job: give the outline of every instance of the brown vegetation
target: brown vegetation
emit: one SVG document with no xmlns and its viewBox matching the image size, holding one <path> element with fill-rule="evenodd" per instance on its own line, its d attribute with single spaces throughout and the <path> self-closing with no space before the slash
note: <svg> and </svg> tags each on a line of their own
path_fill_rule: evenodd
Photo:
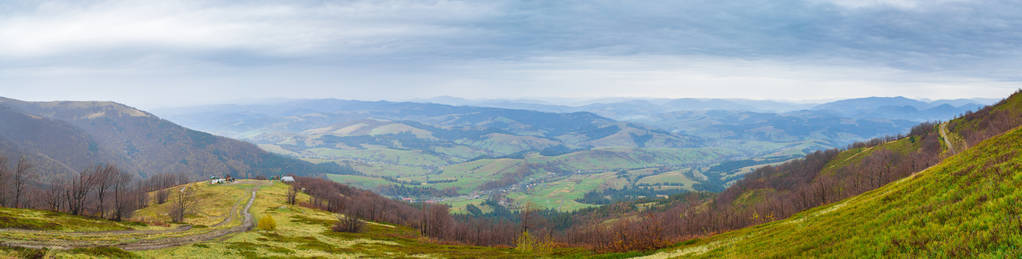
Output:
<svg viewBox="0 0 1022 259">
<path fill-rule="evenodd" d="M 339 232 L 358 233 L 363 231 L 364 226 L 364 222 L 357 218 L 352 216 L 338 216 L 338 222 L 332 228 L 333 231 Z"/>
<path fill-rule="evenodd" d="M 185 216 L 188 212 L 193 210 L 196 204 L 196 199 L 193 198 L 193 190 L 189 188 L 182 188 L 182 189 L 173 191 L 174 193 L 170 209 L 169 214 L 173 222 L 183 222 Z"/>
<path fill-rule="evenodd" d="M 92 216 L 120 221 L 130 217 L 135 210 L 148 206 L 148 191 L 159 190 L 189 181 L 183 174 L 164 174 L 156 175 L 144 180 L 137 180 L 134 175 L 122 171 L 116 166 L 109 164 L 102 164 L 93 166 L 69 176 L 48 178 L 44 181 L 39 178 L 39 173 L 30 161 L 22 157 L 13 168 L 9 168 L 6 157 L 0 157 L 0 206 L 16 208 L 30 208 L 64 212 L 75 215 Z"/>
<path fill-rule="evenodd" d="M 292 184 L 289 188 L 287 194 L 286 192 L 287 202 L 290 205 L 295 205 L 297 200 L 297 193 L 299 192 L 298 185 L 296 185 Z"/>
<path fill-rule="evenodd" d="M 311 196 L 310 202 L 301 205 L 344 214 L 348 218 L 361 219 L 403 225 L 417 228 L 422 235 L 440 240 L 457 242 L 478 245 L 513 245 L 516 238 L 519 234 L 517 230 L 519 226 L 509 221 L 474 218 L 455 221 L 446 205 L 424 203 L 415 205 L 387 198 L 372 192 L 352 187 L 320 178 L 304 177 L 297 177 L 295 185 L 302 189 Z"/>
</svg>

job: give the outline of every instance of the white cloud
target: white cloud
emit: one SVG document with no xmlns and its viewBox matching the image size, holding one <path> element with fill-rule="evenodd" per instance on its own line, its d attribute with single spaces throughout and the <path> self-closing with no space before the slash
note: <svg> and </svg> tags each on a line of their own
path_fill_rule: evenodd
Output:
<svg viewBox="0 0 1022 259">
<path fill-rule="evenodd" d="M 473 5 L 457 2 L 351 2 L 303 5 L 299 4 L 262 4 L 212 5 L 197 1 L 104 1 L 85 5 L 46 3 L 30 11 L 0 18 L 0 52 L 0 56 L 29 57 L 66 54 L 87 51 L 107 51 L 121 49 L 153 51 L 179 50 L 190 51 L 215 51 L 219 50 L 248 51 L 271 55 L 307 55 L 356 48 L 358 53 L 374 47 L 405 40 L 458 35 L 471 32 L 457 26 L 459 22 L 468 21 L 492 14 L 493 5 Z"/>
<path fill-rule="evenodd" d="M 939 5 L 956 2 L 962 2 L 965 0 L 811 0 L 815 2 L 823 2 L 835 4 L 835 5 L 848 8 L 864 8 L 887 7 L 908 10 L 913 9 L 917 9 L 922 7 Z"/>
<path fill-rule="evenodd" d="M 1020 83 L 903 70 L 895 68 L 864 66 L 848 60 L 841 65 L 809 63 L 799 60 L 779 60 L 730 58 L 707 56 L 630 56 L 566 55 L 539 57 L 509 61 L 484 60 L 451 62 L 410 70 L 387 67 L 353 67 L 272 65 L 252 68 L 197 63 L 163 67 L 159 70 L 126 66 L 110 70 L 85 70 L 69 68 L 40 68 L 0 74 L 0 81 L 21 87 L 5 90 L 4 95 L 35 100 L 66 98 L 86 100 L 106 100 L 116 95 L 116 100 L 144 108 L 230 102 L 239 99 L 282 98 L 307 98 L 382 99 L 395 100 L 446 95 L 473 98 L 564 97 L 569 98 L 634 97 L 680 98 L 685 97 L 712 97 L 792 100 L 846 98 L 872 96 L 902 96 L 937 99 L 972 97 L 1003 97 L 1020 87 Z M 60 97 L 53 97 L 54 92 L 65 93 Z"/>
<path fill-rule="evenodd" d="M 511 96 L 521 96 L 525 93 L 543 93 L 543 96 L 592 98 L 612 96 L 655 97 L 720 97 L 762 99 L 824 99 L 839 96 L 843 98 L 874 96 L 907 96 L 921 98 L 1003 97 L 1022 85 L 1016 82 L 1007 82 L 930 72 L 918 72 L 889 67 L 864 65 L 851 60 L 816 63 L 804 60 L 786 60 L 727 58 L 708 56 L 591 56 L 560 56 L 542 57 L 511 63 L 472 63 L 457 66 L 449 70 L 459 72 L 455 80 L 445 81 L 432 91 L 441 91 L 443 95 L 471 94 L 479 98 L 495 98 Z M 443 91 L 448 88 L 454 91 Z"/>
<path fill-rule="evenodd" d="M 444 95 L 484 98 L 551 97 L 725 97 L 791 99 L 902 95 L 927 98 L 1000 97 L 1018 88 L 1019 55 L 1018 12 L 1010 6 L 969 6 L 965 8 L 930 8 L 949 1 L 895 0 L 828 0 L 739 2 L 705 4 L 694 2 L 511 2 L 409 1 L 279 2 L 133 1 L 104 0 L 86 2 L 47 2 L 20 8 L 0 8 L 0 96 L 38 100 L 65 99 L 111 99 L 143 107 L 222 102 L 226 100 L 277 97 L 326 97 L 372 99 L 418 98 Z M 930 12 L 887 12 L 887 7 L 902 10 L 938 10 Z"/>
</svg>

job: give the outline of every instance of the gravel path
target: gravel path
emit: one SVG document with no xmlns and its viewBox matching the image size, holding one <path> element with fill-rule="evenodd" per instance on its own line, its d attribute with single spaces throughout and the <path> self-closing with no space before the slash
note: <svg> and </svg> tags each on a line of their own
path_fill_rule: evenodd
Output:
<svg viewBox="0 0 1022 259">
<path fill-rule="evenodd" d="M 259 186 L 255 186 L 251 192 L 251 196 L 242 213 L 244 217 L 242 225 L 224 229 L 218 229 L 193 235 L 141 240 L 130 242 L 123 242 L 127 240 L 113 241 L 54 240 L 0 240 L 0 246 L 21 247 L 39 249 L 43 248 L 54 249 L 68 249 L 107 246 L 113 246 L 128 250 L 147 250 L 178 246 L 219 238 L 226 235 L 250 230 L 254 225 L 251 213 L 249 211 L 255 199 Z M 136 230 L 89 232 L 68 232 L 64 233 L 49 231 L 23 230 L 12 230 L 4 229 L 0 231 L 35 232 L 49 234 L 53 233 L 77 236 L 128 235 L 147 235 L 180 232 L 190 230 L 192 226 L 183 226 L 176 229 L 164 230 Z M 236 204 L 227 217 L 222 221 L 211 228 L 220 226 L 232 221 L 238 204 Z M 135 238 L 125 238 L 131 240 Z"/>
</svg>

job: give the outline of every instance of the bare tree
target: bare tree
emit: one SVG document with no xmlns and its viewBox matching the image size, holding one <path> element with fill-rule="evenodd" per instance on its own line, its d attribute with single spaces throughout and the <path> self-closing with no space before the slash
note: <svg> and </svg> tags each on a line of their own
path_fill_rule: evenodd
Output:
<svg viewBox="0 0 1022 259">
<path fill-rule="evenodd" d="M 7 158 L 0 156 L 0 207 L 5 206 L 7 187 L 7 183 L 6 181 L 8 172 L 7 163 Z"/>
<path fill-rule="evenodd" d="M 195 203 L 195 202 L 192 196 L 192 190 L 186 186 L 180 190 L 175 192 L 173 202 L 169 213 L 171 218 L 173 222 L 183 222 L 184 217 L 187 212 L 191 210 Z"/>
<path fill-rule="evenodd" d="M 65 198 L 68 204 L 68 209 L 71 214 L 76 215 L 81 215 L 84 213 L 84 209 L 88 195 L 94 188 L 97 180 L 96 173 L 91 167 L 74 176 L 67 182 L 64 188 Z"/>
<path fill-rule="evenodd" d="M 115 166 L 108 164 L 104 165 L 97 165 L 94 172 L 96 179 L 95 181 L 98 201 L 97 208 L 98 216 L 103 218 L 106 210 L 104 197 L 108 190 L 116 179 L 115 179 L 120 172 Z"/>
<path fill-rule="evenodd" d="M 114 205 L 113 203 L 114 215 L 114 220 L 119 221 L 126 217 L 130 217 L 131 212 L 136 208 L 137 208 L 130 197 L 133 191 L 129 189 L 134 176 L 125 172 L 118 171 L 113 179 Z"/>
<path fill-rule="evenodd" d="M 299 190 L 299 189 L 298 185 L 294 184 L 292 184 L 287 193 L 287 203 L 293 206 L 294 205 L 296 204 L 297 194 Z"/>
<path fill-rule="evenodd" d="M 135 208 L 144 208 L 148 206 L 149 196 L 145 189 L 144 185 L 140 182 L 136 184 L 136 187 L 132 193 L 133 200 L 135 204 Z"/>
<path fill-rule="evenodd" d="M 44 190 L 42 194 L 42 199 L 45 204 L 46 208 L 52 211 L 60 211 L 64 206 L 65 202 L 65 198 L 62 194 L 62 187 L 67 185 L 65 183 L 54 183 Z"/>
<path fill-rule="evenodd" d="M 164 189 L 157 191 L 155 195 L 156 203 L 158 204 L 162 204 L 166 202 L 169 196 L 169 191 L 165 189 Z"/>
<path fill-rule="evenodd" d="M 14 179 L 14 208 L 21 208 L 22 204 L 21 202 L 24 191 L 24 186 L 31 176 L 30 171 L 33 166 L 31 164 L 23 155 L 19 160 L 13 175 Z"/>
<path fill-rule="evenodd" d="M 529 221 L 532 215 L 532 207 L 531 202 L 526 202 L 523 207 L 520 213 L 520 215 L 521 227 L 519 232 L 523 233 L 528 231 L 529 226 Z"/>
</svg>

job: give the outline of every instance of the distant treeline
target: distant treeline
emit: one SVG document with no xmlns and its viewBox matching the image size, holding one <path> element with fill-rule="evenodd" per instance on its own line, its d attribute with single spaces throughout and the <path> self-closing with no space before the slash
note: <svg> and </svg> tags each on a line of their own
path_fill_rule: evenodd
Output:
<svg viewBox="0 0 1022 259">
<path fill-rule="evenodd" d="M 582 196 L 584 197 L 574 200 L 583 203 L 598 205 L 604 205 L 624 201 L 633 200 L 641 198 L 655 198 L 660 195 L 667 196 L 688 192 L 688 190 L 680 188 L 664 188 L 658 189 L 650 185 L 646 184 L 637 186 L 628 186 L 618 189 L 610 188 L 599 191 L 589 191 Z M 655 186 L 683 186 L 683 184 L 659 183 Z"/>
<path fill-rule="evenodd" d="M 403 185 L 389 185 L 387 186 L 383 186 L 379 188 L 379 192 L 384 195 L 392 197 L 444 197 L 457 196 L 458 194 L 456 188 L 452 187 L 442 190 L 431 187 L 410 187 Z"/>
</svg>

